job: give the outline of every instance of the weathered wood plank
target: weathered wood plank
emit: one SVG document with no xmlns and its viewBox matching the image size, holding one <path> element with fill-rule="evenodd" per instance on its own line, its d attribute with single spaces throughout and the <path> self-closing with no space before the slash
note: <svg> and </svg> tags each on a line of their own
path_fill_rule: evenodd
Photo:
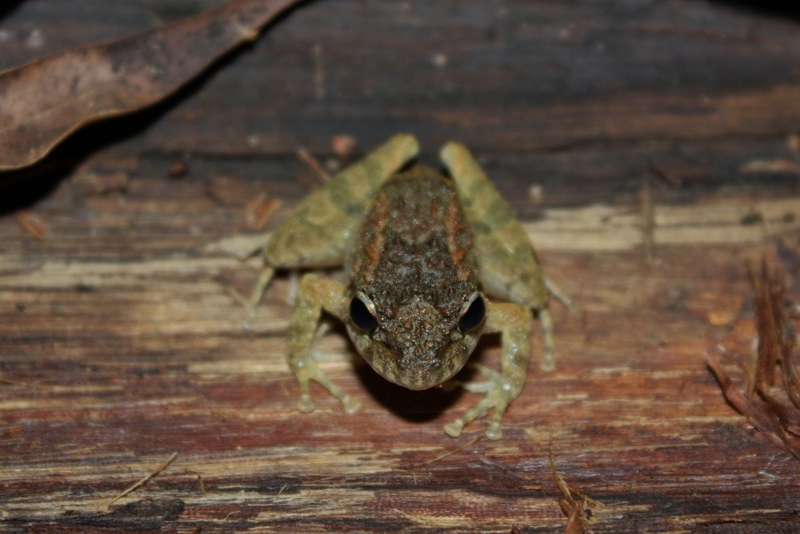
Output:
<svg viewBox="0 0 800 534">
<path fill-rule="evenodd" d="M 183 158 L 196 178 L 230 175 L 264 181 L 276 194 L 298 198 L 308 189 L 297 185 L 297 164 L 291 154 L 302 144 L 319 153 L 330 153 L 330 135 L 349 132 L 362 142 L 362 150 L 399 131 L 411 131 L 421 138 L 424 157 L 429 159 L 445 139 L 463 140 L 488 163 L 501 186 L 518 189 L 511 195 L 523 216 L 535 216 L 531 203 L 517 200 L 529 181 L 545 186 L 544 202 L 556 205 L 628 201 L 652 163 L 688 187 L 666 193 L 685 200 L 702 188 L 740 181 L 762 188 L 781 187 L 775 194 L 796 191 L 796 172 L 743 174 L 739 168 L 754 159 L 796 158 L 786 145 L 786 134 L 800 130 L 797 109 L 797 24 L 712 4 L 675 1 L 632 7 L 601 8 L 586 2 L 565 6 L 509 1 L 497 11 L 488 4 L 404 3 L 315 2 L 291 14 L 261 40 L 167 104 L 133 118 L 116 120 L 90 129 L 54 155 L 40 171 L 4 176 L 0 184 L 0 208 L 8 198 L 36 198 L 36 192 L 21 195 L 17 181 L 41 183 L 54 166 L 66 175 L 74 164 L 107 145 L 103 173 L 115 165 L 128 176 L 167 176 L 169 164 Z M 155 3 L 117 2 L 100 6 L 60 0 L 28 0 L 0 22 L 4 68 L 76 45 L 118 37 L 210 7 L 214 2 L 179 0 Z M 326 84 L 325 97 L 317 98 L 314 45 L 322 45 Z M 38 46 L 28 42 L 35 29 L 45 36 Z M 432 58 L 440 52 L 449 58 L 443 67 Z"/>
<path fill-rule="evenodd" d="M 295 12 L 231 64 L 195 88 L 195 97 L 172 104 L 158 123 L 115 149 L 127 152 L 187 152 L 258 155 L 293 152 L 300 143 L 320 152 L 328 149 L 329 136 L 346 131 L 359 139 L 386 138 L 398 131 L 415 131 L 426 148 L 456 137 L 479 151 L 508 152 L 559 149 L 587 143 L 638 143 L 663 140 L 714 139 L 729 136 L 767 136 L 797 129 L 800 122 L 800 71 L 796 68 L 800 46 L 796 24 L 715 4 L 676 0 L 638 5 L 557 4 L 517 1 L 500 4 L 469 2 L 341 2 L 317 2 Z M 169 1 L 161 7 L 131 1 L 87 13 L 62 0 L 29 0 L 7 19 L 6 67 L 65 47 L 129 33 L 174 17 L 166 14 L 194 12 L 217 2 Z M 44 42 L 37 47 L 30 44 L 30 34 L 38 29 Z M 82 29 L 63 37 L 62 26 Z M 61 25 L 63 15 L 74 25 Z"/>
<path fill-rule="evenodd" d="M 441 529 L 507 532 L 511 524 L 557 528 L 564 522 L 553 500 L 557 491 L 549 476 L 547 450 L 552 439 L 559 470 L 571 483 L 608 506 L 594 511 L 595 531 L 680 530 L 731 520 L 773 525 L 792 520 L 798 501 L 786 488 L 798 479 L 793 461 L 751 430 L 726 404 L 701 358 L 727 331 L 707 323 L 709 312 L 736 313 L 748 292 L 742 261 L 757 257 L 772 235 L 797 236 L 797 222 L 769 226 L 771 234 L 749 242 L 739 239 L 741 199 L 682 207 L 656 206 L 656 234 L 667 228 L 686 238 L 657 248 L 657 262 L 648 266 L 634 242 L 618 251 L 579 236 L 596 234 L 590 207 L 544 213 L 543 220 L 526 225 L 538 240 L 551 226 L 577 234 L 569 251 L 545 240 L 541 251 L 546 266 L 583 309 L 575 318 L 556 306 L 560 367 L 550 376 L 532 371 L 527 390 L 509 412 L 504 441 L 479 443 L 431 465 L 421 465 L 481 432 L 478 426 L 462 441 L 447 439 L 440 425 L 470 404 L 470 395 L 410 392 L 387 384 L 355 359 L 340 330 L 326 337 L 321 347 L 328 371 L 365 405 L 360 417 L 346 417 L 337 403 L 316 389 L 319 411 L 307 417 L 294 411 L 296 388 L 281 355 L 288 307 L 283 301 L 285 280 L 270 289 L 253 332 L 243 331 L 244 310 L 224 289 L 221 277 L 246 286 L 255 276 L 257 264 L 242 264 L 214 242 L 243 224 L 243 206 L 219 206 L 190 181 L 155 182 L 164 187 L 134 187 L 127 194 L 87 198 L 92 218 L 58 207 L 72 187 L 67 182 L 36 214 L 51 228 L 44 242 L 34 241 L 10 217 L 0 221 L 3 274 L 0 285 L 3 390 L 4 511 L 9 524 L 108 524 L 113 519 L 94 510 L 176 451 L 181 455 L 168 471 L 119 504 L 145 498 L 181 500 L 186 508 L 174 522 L 151 519 L 161 526 L 248 529 L 279 527 L 306 532 L 326 529 L 381 530 L 387 525 L 434 531 Z M 605 208 L 618 234 L 641 235 L 641 221 L 632 208 Z M 800 199 L 757 201 L 766 221 L 800 207 Z M 701 223 L 718 225 L 722 239 L 714 244 L 695 232 Z M 216 236 L 176 231 L 190 223 L 202 228 L 217 227 Z M 139 238 L 128 251 L 118 243 L 120 227 Z M 481 357 L 495 362 L 498 347 L 487 341 Z"/>
<path fill-rule="evenodd" d="M 47 228 L 41 241 L 28 234 L 11 215 L 0 218 L 0 530 L 13 532 L 204 531 L 414 531 L 509 532 L 514 523 L 524 532 L 562 532 L 565 523 L 548 467 L 551 442 L 559 472 L 574 486 L 606 505 L 592 508 L 594 532 L 792 532 L 799 518 L 797 462 L 758 434 L 726 404 L 702 357 L 719 346 L 744 360 L 751 339 L 745 261 L 771 255 L 778 237 L 794 252 L 800 239 L 800 190 L 795 169 L 800 117 L 797 22 L 734 9 L 726 4 L 672 0 L 654 3 L 423 1 L 330 1 L 309 3 L 280 22 L 265 38 L 165 106 L 139 116 L 97 126 L 56 153 L 32 174 L 0 175 L 0 204 L 5 212 L 41 197 L 30 212 Z M 246 314 L 233 293 L 249 291 L 259 264 L 235 259 L 233 235 L 258 233 L 246 223 L 245 204 L 261 191 L 285 200 L 266 230 L 315 185 L 315 177 L 293 156 L 298 144 L 311 148 L 325 164 L 341 162 L 331 156 L 330 135 L 349 132 L 366 152 L 390 134 L 406 130 L 419 135 L 428 163 L 443 139 L 456 138 L 469 144 L 524 221 L 551 276 L 582 308 L 574 317 L 555 304 L 558 370 L 544 375 L 532 366 L 526 389 L 507 414 L 502 442 L 478 441 L 451 456 L 427 463 L 482 434 L 481 421 L 460 440 L 447 439 L 440 427 L 475 402 L 470 394 L 408 391 L 387 384 L 360 361 L 338 327 L 321 341 L 326 370 L 365 406 L 358 417 L 350 417 L 318 387 L 313 390 L 319 410 L 308 417 L 295 412 L 296 385 L 283 360 L 288 280 L 280 277 L 266 295 L 252 332 L 241 327 Z M 115 38 L 220 4 L 217 0 L 160 0 L 156 1 L 26 0 L 0 19 L 0 69 L 80 44 Z M 106 511 L 102 505 L 175 453 L 179 458 L 163 473 Z M 640 192 L 648 178 L 654 204 L 652 262 L 644 256 L 645 228 Z M 476 356 L 492 366 L 498 359 L 496 340 L 486 339 Z M 187 176 L 168 179 L 170 163 L 186 161 Z M 752 172 L 754 161 L 787 161 L 768 172 Z M 120 188 L 103 194 L 91 185 L 96 178 Z"/>
</svg>

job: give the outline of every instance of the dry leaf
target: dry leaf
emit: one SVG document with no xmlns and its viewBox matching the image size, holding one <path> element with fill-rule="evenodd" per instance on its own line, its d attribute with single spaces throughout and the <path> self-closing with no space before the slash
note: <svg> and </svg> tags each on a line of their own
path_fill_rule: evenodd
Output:
<svg viewBox="0 0 800 534">
<path fill-rule="evenodd" d="M 174 92 L 228 51 L 240 44 L 256 39 L 260 28 L 299 0 L 234 0 L 224 5 L 179 22 L 143 32 L 111 43 L 88 46 L 36 61 L 0 74 L 0 162 L 0 172 L 29 166 L 44 157 L 60 142 L 76 130 L 90 122 L 135 111 L 158 102 Z"/>
</svg>

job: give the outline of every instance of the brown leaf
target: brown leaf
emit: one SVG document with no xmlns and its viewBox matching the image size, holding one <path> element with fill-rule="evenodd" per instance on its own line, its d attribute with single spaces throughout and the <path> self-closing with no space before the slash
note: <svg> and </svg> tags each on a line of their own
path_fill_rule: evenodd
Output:
<svg viewBox="0 0 800 534">
<path fill-rule="evenodd" d="M 170 95 L 228 51 L 242 43 L 255 40 L 261 27 L 299 0 L 233 0 L 224 5 L 179 22 L 143 32 L 111 43 L 88 46 L 36 61 L 0 74 L 0 172 L 29 166 L 44 157 L 60 142 L 76 130 L 90 122 L 135 111 L 155 103 Z"/>
</svg>

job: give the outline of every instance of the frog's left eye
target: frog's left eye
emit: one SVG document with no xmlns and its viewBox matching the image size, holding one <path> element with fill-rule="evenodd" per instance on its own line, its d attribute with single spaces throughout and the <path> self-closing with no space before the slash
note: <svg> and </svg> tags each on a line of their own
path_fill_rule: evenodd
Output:
<svg viewBox="0 0 800 534">
<path fill-rule="evenodd" d="M 458 326 L 461 331 L 466 332 L 473 330 L 482 324 L 485 318 L 486 310 L 486 306 L 484 300 L 480 295 L 476 295 L 466 310 L 462 315 L 459 321 Z"/>
<path fill-rule="evenodd" d="M 351 301 L 349 309 L 350 318 L 354 325 L 361 330 L 367 332 L 373 331 L 378 325 L 377 320 L 367 305 L 361 297 L 357 295 Z"/>
</svg>

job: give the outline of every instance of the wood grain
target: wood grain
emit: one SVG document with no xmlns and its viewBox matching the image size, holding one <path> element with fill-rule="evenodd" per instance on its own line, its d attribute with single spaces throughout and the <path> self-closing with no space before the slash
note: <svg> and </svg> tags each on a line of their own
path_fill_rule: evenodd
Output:
<svg viewBox="0 0 800 534">
<path fill-rule="evenodd" d="M 792 167 L 747 165 L 755 161 L 796 160 L 791 134 L 800 131 L 797 22 L 712 3 L 672 1 L 654 3 L 423 1 L 336 1 L 309 3 L 274 26 L 268 37 L 153 113 L 95 127 L 51 155 L 36 171 L 33 190 L 20 188 L 20 175 L 0 175 L 0 299 L 0 532 L 72 532 L 146 531 L 429 532 L 563 532 L 566 522 L 549 466 L 550 443 L 559 475 L 604 506 L 590 505 L 592 532 L 793 532 L 799 519 L 798 463 L 750 427 L 725 401 L 702 356 L 725 347 L 724 361 L 736 384 L 754 332 L 745 262 L 765 254 L 791 271 L 800 241 L 800 187 Z M 543 375 L 533 365 L 524 391 L 507 413 L 502 441 L 481 440 L 434 462 L 483 433 L 482 420 L 454 441 L 440 427 L 475 402 L 468 393 L 412 392 L 389 385 L 362 363 L 337 326 L 321 342 L 326 371 L 365 407 L 353 418 L 319 387 L 312 391 L 319 409 L 309 416 L 295 412 L 297 387 L 283 360 L 289 279 L 281 276 L 267 292 L 252 332 L 242 328 L 246 314 L 235 294 L 248 292 L 258 272 L 258 260 L 240 261 L 235 254 L 258 236 L 248 225 L 246 204 L 261 193 L 284 200 L 267 225 L 268 232 L 315 183 L 316 177 L 294 154 L 301 144 L 327 165 L 345 164 L 330 148 L 333 134 L 352 134 L 362 154 L 399 130 L 416 133 L 429 163 L 442 140 L 466 141 L 525 223 L 547 272 L 581 308 L 574 317 L 555 303 L 557 371 Z M 71 46 L 113 38 L 217 5 L 210 0 L 119 1 L 26 0 L 0 20 L 0 63 L 5 67 Z M 640 194 L 645 178 L 651 182 L 653 254 L 647 261 Z M 175 451 L 179 455 L 165 471 L 106 510 L 109 500 L 165 462 Z M 33 199 L 29 212 L 46 228 L 41 240 L 28 233 L 12 214 Z M 497 365 L 497 339 L 482 340 L 477 359 Z M 313 51 L 320 44 L 326 91 L 320 98 Z M 186 162 L 186 176 L 169 178 L 174 161 Z M 35 28 L 45 36 L 39 48 L 29 47 Z"/>
</svg>

